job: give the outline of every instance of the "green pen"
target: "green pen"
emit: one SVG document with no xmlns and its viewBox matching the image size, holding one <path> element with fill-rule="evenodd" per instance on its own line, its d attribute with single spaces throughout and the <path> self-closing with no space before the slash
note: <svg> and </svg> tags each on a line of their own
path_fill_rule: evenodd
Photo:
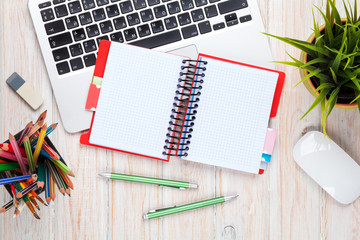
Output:
<svg viewBox="0 0 360 240">
<path fill-rule="evenodd" d="M 155 184 L 161 186 L 172 187 L 182 189 L 194 188 L 198 188 L 198 185 L 192 183 L 179 181 L 154 178 L 138 176 L 129 175 L 116 173 L 99 173 L 99 175 L 103 177 L 112 179 L 117 180 L 145 183 L 151 184 Z"/>
<path fill-rule="evenodd" d="M 191 210 L 204 207 L 221 203 L 237 198 L 240 195 L 237 195 L 233 196 L 224 196 L 193 203 L 188 204 L 180 206 L 176 206 L 167 208 L 152 210 L 143 216 L 144 219 L 150 219 L 164 216 L 177 213 Z"/>
</svg>

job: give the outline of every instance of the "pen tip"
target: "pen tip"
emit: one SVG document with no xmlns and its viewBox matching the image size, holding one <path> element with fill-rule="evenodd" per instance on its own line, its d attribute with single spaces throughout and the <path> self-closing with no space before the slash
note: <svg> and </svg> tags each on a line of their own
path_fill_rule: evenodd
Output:
<svg viewBox="0 0 360 240">
<path fill-rule="evenodd" d="M 98 175 L 102 177 L 109 178 L 110 178 L 110 174 L 108 173 L 102 172 L 104 173 L 99 173 Z"/>
<path fill-rule="evenodd" d="M 198 184 L 193 183 L 189 183 L 189 188 L 197 189 L 198 188 Z"/>
</svg>

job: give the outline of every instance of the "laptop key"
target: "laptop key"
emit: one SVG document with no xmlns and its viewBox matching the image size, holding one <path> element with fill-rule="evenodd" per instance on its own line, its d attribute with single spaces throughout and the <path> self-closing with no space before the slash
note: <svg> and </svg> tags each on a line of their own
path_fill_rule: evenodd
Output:
<svg viewBox="0 0 360 240">
<path fill-rule="evenodd" d="M 225 24 L 222 22 L 220 23 L 215 24 L 214 23 L 213 28 L 215 31 L 220 29 L 225 28 Z"/>
<path fill-rule="evenodd" d="M 156 18 L 159 18 L 167 16 L 166 8 L 165 5 L 159 5 L 161 6 L 154 7 L 154 11 Z"/>
<path fill-rule="evenodd" d="M 164 20 L 166 28 L 166 29 L 170 30 L 168 29 L 176 28 L 178 26 L 177 22 L 176 17 L 173 16 L 165 19 Z"/>
<path fill-rule="evenodd" d="M 181 36 L 180 31 L 177 29 L 171 31 L 160 34 L 155 35 L 148 38 L 146 38 L 130 43 L 131 44 L 137 46 L 148 48 L 153 48 L 158 47 L 175 42 L 179 41 L 182 39 Z"/>
<path fill-rule="evenodd" d="M 87 27 L 86 28 L 87 34 L 89 38 L 99 35 L 100 33 L 99 29 L 97 24 L 93 24 L 95 25 L 91 25 Z"/>
<path fill-rule="evenodd" d="M 113 31 L 113 28 L 110 20 L 107 21 L 99 23 L 102 34 L 108 33 Z"/>
<path fill-rule="evenodd" d="M 65 26 L 63 22 L 63 20 L 56 20 L 58 21 L 51 22 L 44 25 L 45 27 L 45 28 L 47 35 L 49 35 L 57 33 L 65 30 Z"/>
<path fill-rule="evenodd" d="M 146 7 L 146 3 L 145 0 L 133 0 L 133 3 L 136 10 L 141 9 Z"/>
<path fill-rule="evenodd" d="M 83 57 L 84 61 L 86 67 L 89 67 L 95 65 L 96 61 L 96 57 L 95 54 L 88 54 L 90 55 L 86 55 Z"/>
<path fill-rule="evenodd" d="M 178 19 L 180 26 L 187 25 L 185 24 L 190 24 L 191 22 L 190 16 L 188 12 L 184 12 L 186 13 L 180 14 L 178 15 Z"/>
<path fill-rule="evenodd" d="M 140 19 L 138 13 L 135 12 L 135 13 L 130 14 L 126 16 L 129 26 L 132 26 L 140 23 Z"/>
<path fill-rule="evenodd" d="M 92 11 L 93 17 L 95 21 L 99 21 L 105 19 L 106 17 L 104 9 L 100 8 Z"/>
<path fill-rule="evenodd" d="M 212 6 L 206 7 L 204 8 L 207 19 L 208 18 L 214 17 L 218 15 L 218 13 L 215 5 L 210 5 Z"/>
<path fill-rule="evenodd" d="M 82 0 L 82 2 L 84 10 L 86 10 L 90 9 L 95 8 L 95 4 L 94 0 Z"/>
<path fill-rule="evenodd" d="M 70 45 L 69 47 L 72 58 L 73 57 L 83 54 L 83 52 L 82 47 L 80 43 L 76 43 L 78 44 Z"/>
<path fill-rule="evenodd" d="M 54 19 L 55 18 L 53 10 L 51 8 L 43 10 L 40 12 L 43 22 L 46 22 Z"/>
<path fill-rule="evenodd" d="M 70 72 L 70 70 L 68 62 L 64 61 L 66 62 L 63 62 L 56 64 L 56 67 L 59 75 L 62 75 Z"/>
<path fill-rule="evenodd" d="M 71 16 L 73 17 L 66 18 L 65 21 L 66 24 L 68 29 L 70 29 L 78 27 L 79 25 L 78 21 L 76 16 Z"/>
<path fill-rule="evenodd" d="M 236 13 L 232 13 L 225 16 L 226 25 L 229 26 L 227 27 L 233 26 L 239 23 L 239 21 L 238 21 Z"/>
<path fill-rule="evenodd" d="M 108 4 L 109 4 L 109 0 L 96 0 L 98 6 L 102 6 Z"/>
<path fill-rule="evenodd" d="M 40 9 L 51 6 L 51 2 L 49 0 L 48 2 L 40 3 L 38 6 Z"/>
<path fill-rule="evenodd" d="M 248 4 L 246 0 L 227 0 L 229 1 L 222 2 L 218 4 L 218 6 L 220 14 L 223 14 L 231 12 L 248 7 Z"/>
<path fill-rule="evenodd" d="M 207 4 L 207 0 L 195 0 L 195 3 L 197 7 L 203 6 Z"/>
<path fill-rule="evenodd" d="M 124 34 L 126 41 L 130 41 L 136 39 L 137 37 L 136 31 L 135 28 L 132 28 L 124 30 Z"/>
<path fill-rule="evenodd" d="M 184 39 L 185 39 L 197 36 L 198 34 L 198 33 L 196 25 L 189 25 L 191 26 L 184 27 L 181 29 Z"/>
<path fill-rule="evenodd" d="M 199 30 L 201 34 L 204 34 L 212 31 L 211 26 L 209 21 L 204 21 L 206 22 L 202 22 L 198 24 Z"/>
<path fill-rule="evenodd" d="M 172 3 L 168 3 L 167 5 L 169 13 L 170 14 L 174 14 L 180 12 L 181 9 L 180 8 L 179 2 L 170 2 Z"/>
<path fill-rule="evenodd" d="M 64 0 L 53 0 L 53 4 L 55 5 L 61 3 L 66 1 Z"/>
<path fill-rule="evenodd" d="M 251 15 L 245 15 L 247 16 L 240 17 L 240 22 L 242 23 L 247 22 L 252 20 L 252 19 Z"/>
<path fill-rule="evenodd" d="M 66 5 L 64 4 L 65 5 L 61 5 L 54 8 L 55 12 L 57 17 L 60 18 L 68 15 L 68 11 Z"/>
<path fill-rule="evenodd" d="M 92 21 L 91 14 L 88 12 L 85 13 L 81 14 L 80 13 L 79 17 L 81 24 L 84 25 L 92 23 Z"/>
<path fill-rule="evenodd" d="M 64 48 L 60 48 L 53 51 L 52 52 L 54 59 L 55 62 L 60 61 L 66 59 L 70 57 L 67 47 L 62 47 Z"/>
<path fill-rule="evenodd" d="M 125 17 L 119 17 L 117 18 L 116 18 L 113 20 L 114 26 L 116 30 L 124 28 L 127 26 L 126 22 Z"/>
<path fill-rule="evenodd" d="M 148 1 L 148 5 L 151 6 L 156 5 L 160 3 L 160 0 L 146 0 Z"/>
<path fill-rule="evenodd" d="M 123 43 L 124 41 L 124 39 L 121 32 L 117 32 L 110 35 L 110 37 L 111 41 L 120 42 L 118 43 Z"/>
<path fill-rule="evenodd" d="M 99 47 L 100 42 L 103 40 L 109 40 L 109 37 L 105 35 L 100 37 L 99 36 L 96 40 Z"/>
<path fill-rule="evenodd" d="M 68 7 L 71 14 L 74 14 L 79 12 L 82 11 L 81 5 L 79 1 L 74 1 L 76 2 L 72 2 L 68 4 Z"/>
<path fill-rule="evenodd" d="M 83 42 L 84 49 L 86 53 L 93 51 L 96 51 L 97 49 L 95 41 L 93 39 Z"/>
<path fill-rule="evenodd" d="M 67 44 L 72 43 L 72 41 L 71 34 L 68 32 L 66 32 L 61 34 L 53 36 L 52 36 L 48 38 L 51 48 L 54 48 L 62 46 Z"/>
<path fill-rule="evenodd" d="M 151 26 L 153 33 L 156 33 L 164 31 L 164 27 L 162 21 L 160 20 L 154 22 L 153 23 L 152 21 Z"/>
<path fill-rule="evenodd" d="M 148 10 L 141 11 L 140 13 L 142 21 L 145 22 L 150 21 L 154 19 L 154 16 L 151 9 L 146 9 Z"/>
<path fill-rule="evenodd" d="M 140 37 L 144 37 L 150 35 L 151 33 L 150 28 L 148 24 L 146 24 L 144 25 L 138 26 L 137 29 Z"/>
<path fill-rule="evenodd" d="M 72 31 L 73 35 L 75 41 L 80 41 L 85 39 L 86 37 L 85 30 L 82 28 L 78 29 Z"/>
<path fill-rule="evenodd" d="M 74 71 L 81 69 L 85 68 L 84 67 L 83 63 L 81 58 L 79 58 L 81 57 L 70 60 L 71 69 Z"/>
<path fill-rule="evenodd" d="M 124 14 L 128 13 L 133 11 L 132 5 L 130 1 L 123 1 L 125 2 L 121 2 L 120 5 L 121 13 Z"/>
<path fill-rule="evenodd" d="M 109 18 L 116 16 L 120 14 L 118 7 L 115 3 L 114 5 L 107 6 L 106 8 L 107 14 Z"/>
<path fill-rule="evenodd" d="M 190 9 L 194 8 L 194 5 L 193 0 L 181 0 L 182 9 L 185 11 Z"/>
<path fill-rule="evenodd" d="M 195 10 L 194 10 L 191 12 L 192 18 L 194 22 L 200 21 L 205 19 L 205 17 L 202 9 L 197 9 Z"/>
</svg>

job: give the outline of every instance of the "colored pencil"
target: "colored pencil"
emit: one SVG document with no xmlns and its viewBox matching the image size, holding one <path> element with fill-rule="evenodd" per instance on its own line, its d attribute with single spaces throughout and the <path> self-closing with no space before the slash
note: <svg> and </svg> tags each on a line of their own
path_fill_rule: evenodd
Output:
<svg viewBox="0 0 360 240">
<path fill-rule="evenodd" d="M 47 206 L 48 206 L 43 199 L 39 196 L 38 195 L 33 189 L 30 193 L 40 202 L 44 205 Z"/>
<path fill-rule="evenodd" d="M 20 214 L 23 210 L 26 205 L 24 201 L 20 201 L 19 206 L 15 209 L 14 214 L 13 218 L 14 216 L 14 218 Z"/>
<path fill-rule="evenodd" d="M 49 204 L 51 200 L 50 191 L 50 175 L 49 170 L 45 164 L 42 165 L 44 165 L 45 179 L 45 199 L 48 204 Z"/>
<path fill-rule="evenodd" d="M 56 167 L 58 170 L 60 174 L 70 189 L 71 188 L 73 190 L 74 190 L 74 186 L 72 182 L 68 176 L 68 175 L 63 172 L 65 171 L 62 171 L 57 165 Z"/>
<path fill-rule="evenodd" d="M 37 123 L 41 121 L 44 121 L 47 115 L 47 110 L 44 111 L 44 112 L 40 114 L 40 115 L 35 123 Z"/>
<path fill-rule="evenodd" d="M 31 203 L 39 210 L 40 210 L 40 208 L 36 201 L 34 197 L 30 192 L 33 184 L 36 189 L 36 182 L 35 182 L 29 185 L 24 184 L 26 183 L 20 182 L 19 183 L 22 188 L 22 190 L 17 194 L 21 193 L 21 197 L 18 197 L 18 195 L 17 196 L 18 198 L 24 198 L 22 197 L 27 196 Z M 34 184 L 35 183 L 35 186 Z"/>
<path fill-rule="evenodd" d="M 53 177 L 51 172 L 48 166 L 49 171 L 49 175 L 50 189 L 50 196 L 53 201 L 55 200 L 56 196 L 55 190 L 55 186 L 54 177 Z"/>
<path fill-rule="evenodd" d="M 6 164 L 11 162 L 0 159 L 0 164 Z"/>
<path fill-rule="evenodd" d="M 45 183 L 45 169 L 44 162 L 43 160 L 38 162 L 38 167 L 37 171 L 38 177 L 37 182 L 38 188 L 43 188 Z"/>
<path fill-rule="evenodd" d="M 18 162 L 9 162 L 11 163 L 0 164 L 0 172 L 13 170 L 21 168 L 20 167 Z"/>
<path fill-rule="evenodd" d="M 5 151 L 12 153 L 14 153 L 14 149 L 12 148 L 11 144 L 7 143 L 2 143 L 4 144 L 0 144 L 1 146 L 0 145 L 1 149 L 3 149 Z M 24 148 L 19 147 L 20 152 L 22 156 L 26 156 L 26 152 Z"/>
<path fill-rule="evenodd" d="M 45 164 L 47 164 L 48 167 L 55 182 L 55 183 L 57 186 L 60 192 L 60 193 L 64 195 L 65 193 L 65 188 L 63 186 L 59 177 L 59 175 L 55 168 L 55 167 L 50 161 L 46 161 Z"/>
<path fill-rule="evenodd" d="M 19 149 L 18 145 L 13 135 L 12 136 L 10 132 L 9 134 L 9 139 L 10 143 L 14 150 L 14 153 L 17 159 L 20 166 L 21 170 L 24 176 L 25 175 L 29 172 L 28 171 L 26 167 L 25 163 L 22 158 L 22 156 Z"/>
<path fill-rule="evenodd" d="M 12 200 L 3 205 L 1 209 L 0 208 L 0 213 L 4 213 L 9 210 L 13 207 L 14 207 L 13 202 Z"/>
<path fill-rule="evenodd" d="M 44 141 L 42 148 L 42 150 L 44 150 L 49 156 L 51 158 L 55 160 L 60 160 L 60 156 Z"/>
<path fill-rule="evenodd" d="M 35 166 L 37 163 L 41 148 L 44 140 L 46 129 L 46 122 L 43 127 L 41 129 L 38 141 L 37 142 L 35 150 L 33 156 Z"/>
<path fill-rule="evenodd" d="M 35 174 L 27 174 L 29 175 L 24 175 L 8 178 L 4 178 L 0 179 L 0 185 L 8 184 L 10 183 L 14 183 L 20 181 L 22 181 L 30 179 L 36 180 L 37 179 L 37 175 Z"/>
<path fill-rule="evenodd" d="M 19 182 L 19 183 L 22 188 L 22 190 L 17 193 L 16 196 L 17 198 L 21 198 L 32 190 L 36 189 L 37 187 L 37 183 L 35 180 L 34 182 L 28 185 L 21 182 Z"/>
<path fill-rule="evenodd" d="M 13 203 L 16 209 L 18 207 L 19 201 L 16 197 L 17 192 L 15 188 L 13 183 L 11 183 L 9 184 L 12 192 Z M 12 177 L 12 173 L 11 175 L 10 171 L 6 171 L 5 174 L 6 177 L 8 178 Z"/>
<path fill-rule="evenodd" d="M 42 121 L 40 121 L 35 124 L 34 125 L 31 129 L 29 133 L 27 134 L 30 139 L 43 125 L 44 121 L 43 119 Z"/>
<path fill-rule="evenodd" d="M 0 150 L 0 157 L 4 159 L 12 161 L 16 161 L 18 162 L 17 158 L 14 153 L 7 152 L 1 149 Z M 27 165 L 28 163 L 28 161 L 26 157 L 22 157 L 22 159 Z"/>
<path fill-rule="evenodd" d="M 25 194 L 22 199 L 25 203 L 31 212 L 34 216 L 35 218 L 40 219 L 35 210 L 29 199 Z M 16 187 L 20 192 L 23 188 L 23 184 L 20 182 L 16 182 L 15 185 Z"/>
<path fill-rule="evenodd" d="M 29 139 L 26 135 L 24 138 L 24 145 L 26 152 L 26 153 L 28 160 L 29 167 L 30 173 L 35 173 L 36 169 L 35 168 L 35 164 L 33 158 L 32 152 L 30 144 Z"/>
<path fill-rule="evenodd" d="M 45 136 L 46 137 L 52 132 L 55 130 L 58 124 L 59 123 L 56 123 L 52 124 L 48 127 L 46 131 Z M 34 146 L 35 146 L 38 139 L 38 133 L 37 135 L 35 132 L 34 137 L 31 141 L 31 145 Z"/>
<path fill-rule="evenodd" d="M 70 176 L 75 177 L 75 176 L 72 170 L 66 166 L 63 162 L 54 160 L 50 158 L 48 159 L 52 161 L 50 162 L 52 162 L 67 174 Z"/>
<path fill-rule="evenodd" d="M 30 131 L 33 125 L 32 121 L 28 123 L 22 132 L 17 142 L 18 144 L 18 146 L 21 146 L 22 145 L 24 136 L 28 134 Z"/>
</svg>

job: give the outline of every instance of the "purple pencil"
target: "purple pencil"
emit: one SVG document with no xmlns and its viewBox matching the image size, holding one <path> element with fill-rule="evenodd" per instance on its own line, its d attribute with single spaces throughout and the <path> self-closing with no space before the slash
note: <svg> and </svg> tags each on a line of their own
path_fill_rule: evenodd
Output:
<svg viewBox="0 0 360 240">
<path fill-rule="evenodd" d="M 32 121 L 28 123 L 22 132 L 20 136 L 20 137 L 17 142 L 19 147 L 20 146 L 22 145 L 24 136 L 27 135 L 30 131 L 33 125 Z"/>
</svg>

